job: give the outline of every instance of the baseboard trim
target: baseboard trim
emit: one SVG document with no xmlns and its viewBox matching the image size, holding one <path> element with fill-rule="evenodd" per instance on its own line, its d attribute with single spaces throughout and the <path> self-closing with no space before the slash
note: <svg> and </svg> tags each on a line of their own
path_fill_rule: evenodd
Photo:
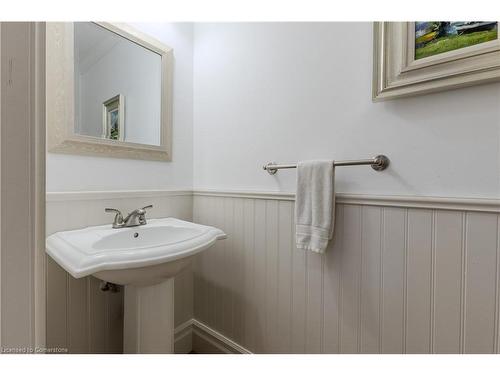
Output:
<svg viewBox="0 0 500 375">
<path fill-rule="evenodd" d="M 185 323 L 177 328 L 174 332 L 174 354 L 189 354 L 192 350 L 193 346 L 192 339 L 192 332 L 191 325 L 186 326 L 182 327 Z"/>
<path fill-rule="evenodd" d="M 186 340 L 187 335 L 196 335 L 198 339 L 203 341 L 205 345 L 198 345 L 197 353 L 201 354 L 218 352 L 228 354 L 252 354 L 252 352 L 205 324 L 193 318 L 176 327 L 174 333 L 174 343 L 176 347 L 181 347 L 179 343 L 183 340 Z M 214 350 L 199 351 L 204 347 L 212 347 Z M 183 350 L 175 353 L 182 353 L 187 350 Z M 195 339 L 193 338 L 192 342 L 194 343 Z"/>
</svg>

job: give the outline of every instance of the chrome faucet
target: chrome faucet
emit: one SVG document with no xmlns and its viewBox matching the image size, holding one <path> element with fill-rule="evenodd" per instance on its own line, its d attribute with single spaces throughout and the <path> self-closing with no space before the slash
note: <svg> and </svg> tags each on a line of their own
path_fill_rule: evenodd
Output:
<svg viewBox="0 0 500 375">
<path fill-rule="evenodd" d="M 144 207 L 136 209 L 129 213 L 124 219 L 122 213 L 118 209 L 110 208 L 105 208 L 105 212 L 111 212 L 115 213 L 115 217 L 111 227 L 116 228 L 120 228 L 137 226 L 142 225 L 147 225 L 145 214 L 146 214 L 146 209 L 153 208 L 152 204 Z"/>
</svg>

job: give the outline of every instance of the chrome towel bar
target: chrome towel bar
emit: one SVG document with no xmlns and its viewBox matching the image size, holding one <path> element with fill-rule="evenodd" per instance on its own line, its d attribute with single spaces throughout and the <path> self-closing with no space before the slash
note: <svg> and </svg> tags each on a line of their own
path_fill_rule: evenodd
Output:
<svg viewBox="0 0 500 375">
<path fill-rule="evenodd" d="M 390 163 L 390 161 L 388 157 L 384 155 L 378 155 L 373 158 L 369 159 L 350 160 L 338 161 L 334 161 L 334 167 L 341 166 L 368 165 L 370 165 L 376 171 L 381 171 L 386 169 Z M 278 169 L 285 169 L 296 168 L 298 164 L 277 164 L 273 162 L 263 165 L 263 169 L 266 170 L 269 174 L 274 175 Z"/>
</svg>

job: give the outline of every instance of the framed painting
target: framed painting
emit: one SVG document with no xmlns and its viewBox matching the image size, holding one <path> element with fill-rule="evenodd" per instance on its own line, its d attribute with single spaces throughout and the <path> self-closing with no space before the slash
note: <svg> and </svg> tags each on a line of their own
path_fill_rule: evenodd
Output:
<svg viewBox="0 0 500 375">
<path fill-rule="evenodd" d="M 374 101 L 384 100 L 421 94 L 500 80 L 500 43 L 497 21 L 464 21 L 456 22 L 434 21 L 424 21 L 420 22 L 374 22 L 374 51 L 372 96 Z"/>
</svg>

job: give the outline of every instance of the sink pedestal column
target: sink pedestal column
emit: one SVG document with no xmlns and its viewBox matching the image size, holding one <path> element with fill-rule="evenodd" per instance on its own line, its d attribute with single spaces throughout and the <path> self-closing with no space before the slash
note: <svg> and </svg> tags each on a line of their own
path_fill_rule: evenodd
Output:
<svg viewBox="0 0 500 375">
<path fill-rule="evenodd" d="M 126 285 L 124 293 L 124 353 L 128 354 L 137 353 L 174 353 L 174 279 L 170 278 L 159 284 L 143 286 Z"/>
</svg>

